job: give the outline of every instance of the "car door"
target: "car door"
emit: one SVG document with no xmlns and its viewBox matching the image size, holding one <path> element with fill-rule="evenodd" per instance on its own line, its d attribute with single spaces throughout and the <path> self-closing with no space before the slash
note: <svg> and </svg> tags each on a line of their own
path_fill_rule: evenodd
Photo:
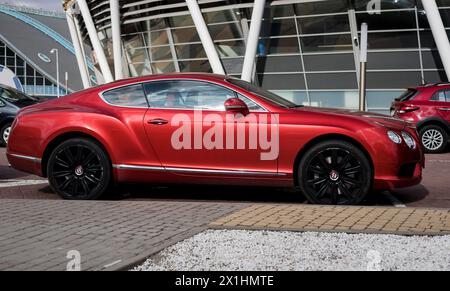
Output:
<svg viewBox="0 0 450 291">
<path fill-rule="evenodd" d="M 258 120 L 267 116 L 270 113 L 255 107 L 250 99 L 245 100 L 253 111 L 247 116 L 232 116 L 225 111 L 225 101 L 239 96 L 233 91 L 220 85 L 196 80 L 167 80 L 150 82 L 144 85 L 150 107 L 144 121 L 149 141 L 155 149 L 164 167 L 175 172 L 197 173 L 253 175 L 251 174 L 276 173 L 277 169 L 277 159 L 267 160 L 261 160 L 261 151 L 254 146 L 256 140 L 251 140 L 249 136 L 256 133 L 259 129 Z M 245 133 L 244 142 L 241 133 Z"/>
<path fill-rule="evenodd" d="M 442 119 L 443 119 L 450 123 L 450 89 L 444 89 L 446 90 L 441 90 L 437 92 L 433 95 L 432 99 L 434 102 L 434 106 L 436 111 Z"/>
</svg>

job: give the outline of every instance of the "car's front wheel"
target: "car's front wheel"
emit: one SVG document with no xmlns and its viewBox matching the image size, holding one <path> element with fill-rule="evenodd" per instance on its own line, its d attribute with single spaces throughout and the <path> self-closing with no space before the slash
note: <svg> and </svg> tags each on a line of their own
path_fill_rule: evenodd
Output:
<svg viewBox="0 0 450 291">
<path fill-rule="evenodd" d="M 11 130 L 11 123 L 8 123 L 1 128 L 0 133 L 0 144 L 1 146 L 5 146 L 7 145 Z"/>
<path fill-rule="evenodd" d="M 424 148 L 427 153 L 440 153 L 444 152 L 448 144 L 448 135 L 446 131 L 442 127 L 434 125 L 430 125 L 421 129 L 420 132 L 421 141 Z"/>
<path fill-rule="evenodd" d="M 308 150 L 301 159 L 298 170 L 298 186 L 310 203 L 317 204 L 344 205 L 358 205 L 366 198 L 371 189 L 373 177 L 373 171 L 368 160 L 362 151 L 352 144 L 347 142 L 337 140 L 319 143 Z"/>
<path fill-rule="evenodd" d="M 108 156 L 99 144 L 88 139 L 75 138 L 65 141 L 56 147 L 50 155 L 47 167 L 48 178 L 50 185 L 55 192 L 65 199 L 76 200 L 94 200 L 105 194 L 111 182 L 112 177 L 111 170 L 111 165 Z"/>
</svg>

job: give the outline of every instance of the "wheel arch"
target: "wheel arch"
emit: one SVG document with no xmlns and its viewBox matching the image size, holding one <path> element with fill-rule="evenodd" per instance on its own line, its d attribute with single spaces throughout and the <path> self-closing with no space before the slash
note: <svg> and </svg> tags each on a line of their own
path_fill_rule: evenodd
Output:
<svg viewBox="0 0 450 291">
<path fill-rule="evenodd" d="M 365 156 L 368 160 L 372 170 L 374 173 L 374 163 L 372 158 L 370 154 L 364 146 L 359 142 L 355 139 L 346 135 L 342 134 L 331 134 L 325 134 L 314 138 L 304 145 L 302 149 L 298 153 L 295 160 L 293 167 L 293 175 L 295 187 L 299 185 L 298 176 L 298 167 L 302 158 L 307 151 L 314 146 L 322 142 L 333 140 L 335 140 L 347 142 L 355 146 L 362 151 Z"/>
<path fill-rule="evenodd" d="M 446 131 L 449 136 L 450 134 L 450 124 L 444 120 L 440 118 L 434 117 L 432 117 L 419 122 L 417 125 L 417 130 L 419 131 L 426 126 L 433 125 L 441 127 Z"/>
<path fill-rule="evenodd" d="M 53 150 L 60 144 L 68 140 L 75 138 L 84 138 L 96 142 L 105 152 L 109 159 L 112 166 L 112 159 L 111 154 L 100 139 L 90 134 L 80 131 L 69 131 L 71 132 L 66 132 L 56 136 L 49 142 L 45 148 L 44 152 L 42 156 L 41 164 L 41 168 L 43 177 L 47 177 L 47 167 L 48 161 Z"/>
</svg>

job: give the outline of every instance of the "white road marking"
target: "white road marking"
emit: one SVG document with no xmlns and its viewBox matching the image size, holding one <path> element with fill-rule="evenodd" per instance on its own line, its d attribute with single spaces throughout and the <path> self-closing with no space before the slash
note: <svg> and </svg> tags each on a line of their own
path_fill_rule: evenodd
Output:
<svg viewBox="0 0 450 291">
<path fill-rule="evenodd" d="M 450 163 L 450 160 L 428 160 L 425 162 L 430 163 Z"/>
<path fill-rule="evenodd" d="M 0 180 L 0 188 L 5 188 L 22 186 L 39 185 L 48 184 L 48 181 L 46 180 Z"/>
<path fill-rule="evenodd" d="M 404 204 L 397 198 L 388 191 L 384 191 L 383 194 L 392 204 L 394 207 L 401 208 L 405 208 L 408 207 Z"/>
<path fill-rule="evenodd" d="M 105 267 L 105 269 L 113 266 L 122 262 L 122 260 L 119 260 L 115 261 L 109 264 L 103 266 L 104 269 Z"/>
</svg>

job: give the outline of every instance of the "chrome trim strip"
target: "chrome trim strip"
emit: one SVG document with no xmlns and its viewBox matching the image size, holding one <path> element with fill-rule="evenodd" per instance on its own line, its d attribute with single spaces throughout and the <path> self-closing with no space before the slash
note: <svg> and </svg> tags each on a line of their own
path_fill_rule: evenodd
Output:
<svg viewBox="0 0 450 291">
<path fill-rule="evenodd" d="M 41 159 L 39 158 L 34 157 L 30 156 L 15 154 L 9 154 L 13 157 L 19 158 L 21 159 L 28 160 L 41 163 Z"/>
<path fill-rule="evenodd" d="M 121 164 L 117 165 L 113 165 L 113 168 L 121 170 L 135 170 L 152 171 L 163 171 L 167 170 L 163 167 L 149 166 L 140 166 L 132 165 Z"/>
<path fill-rule="evenodd" d="M 283 173 L 263 172 L 250 171 L 238 170 L 218 170 L 202 169 L 180 168 L 166 168 L 168 171 L 186 173 L 204 173 L 219 174 L 240 175 L 252 175 L 273 176 L 284 176 L 287 174 Z"/>
<path fill-rule="evenodd" d="M 262 172 L 253 171 L 235 170 L 219 170 L 203 169 L 185 168 L 169 167 L 147 166 L 140 166 L 132 165 L 121 164 L 117 165 L 113 165 L 113 168 L 120 170 L 132 170 L 155 171 L 165 171 L 177 173 L 204 173 L 226 175 L 238 175 L 259 176 L 287 176 L 287 173 Z"/>
</svg>

